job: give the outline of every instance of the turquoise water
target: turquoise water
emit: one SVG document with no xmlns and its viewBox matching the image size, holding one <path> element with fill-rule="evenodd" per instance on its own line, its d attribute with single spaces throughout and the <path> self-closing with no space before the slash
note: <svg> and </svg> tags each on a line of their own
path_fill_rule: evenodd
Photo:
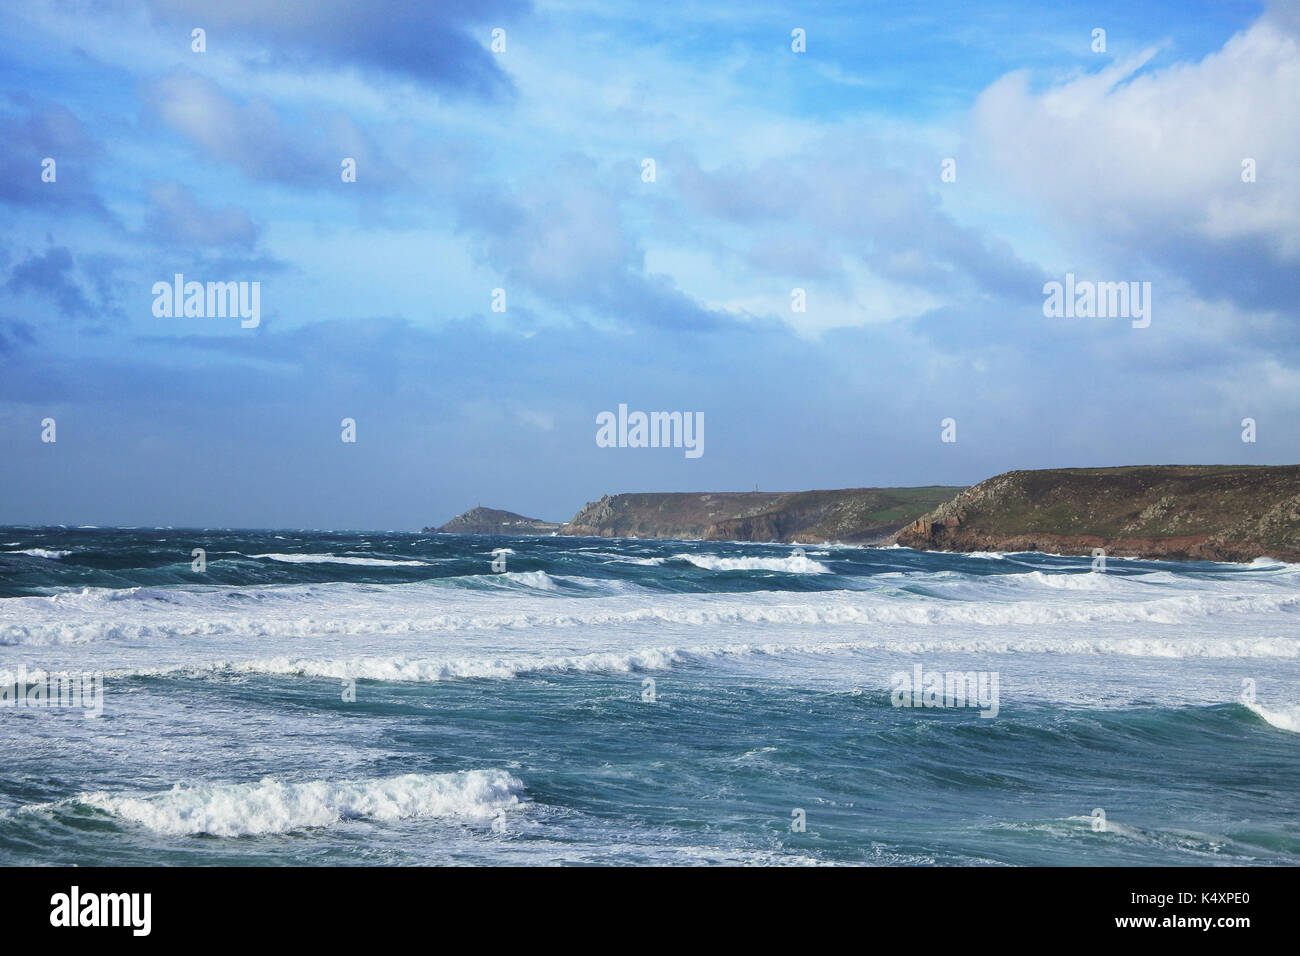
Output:
<svg viewBox="0 0 1300 956">
<path fill-rule="evenodd" d="M 1228 565 L 1111 561 L 1101 574 L 1086 560 L 1036 554 L 956 556 L 887 549 L 579 539 L 491 539 L 437 535 L 0 528 L 0 670 L 6 679 L 102 672 L 102 714 L 87 718 L 79 707 L 0 707 L 0 862 L 82 864 L 588 863 L 1199 864 L 1300 862 L 1297 568 L 1274 562 Z M 901 707 L 898 679 L 920 666 L 925 673 L 997 676 L 997 706 Z M 205 571 L 192 570 L 192 548 L 207 550 Z M 507 549 L 504 572 L 492 570 L 493 549 Z"/>
</svg>

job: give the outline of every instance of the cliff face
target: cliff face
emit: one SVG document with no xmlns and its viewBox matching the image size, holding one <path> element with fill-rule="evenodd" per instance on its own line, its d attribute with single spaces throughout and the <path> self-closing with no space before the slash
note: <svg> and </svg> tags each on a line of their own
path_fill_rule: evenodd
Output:
<svg viewBox="0 0 1300 956">
<path fill-rule="evenodd" d="M 721 540 L 776 541 L 795 543 L 815 543 L 825 541 L 880 542 L 911 520 L 942 502 L 960 489 L 949 487 L 864 489 L 786 493 L 647 493 L 606 496 L 583 507 L 561 532 L 568 535 Z"/>
<path fill-rule="evenodd" d="M 434 532 L 470 534 L 550 535 L 561 528 L 560 524 L 530 518 L 504 510 L 477 507 L 454 518 L 440 527 L 427 527 L 421 530 L 425 533 Z"/>
<path fill-rule="evenodd" d="M 1246 562 L 1262 556 L 1300 562 L 1300 466 L 1138 466 L 1121 468 L 1065 469 L 1008 472 L 975 485 L 895 534 L 896 543 L 916 549 L 954 551 L 1039 551 L 1063 554 L 1090 554 L 1095 547 L 1117 556 Z"/>
<path fill-rule="evenodd" d="M 581 536 L 702 539 L 709 528 L 719 520 L 760 512 L 778 500 L 782 495 L 771 493 L 721 493 L 707 494 L 685 493 L 639 493 L 606 496 L 583 507 L 565 526 L 565 534 Z"/>
</svg>

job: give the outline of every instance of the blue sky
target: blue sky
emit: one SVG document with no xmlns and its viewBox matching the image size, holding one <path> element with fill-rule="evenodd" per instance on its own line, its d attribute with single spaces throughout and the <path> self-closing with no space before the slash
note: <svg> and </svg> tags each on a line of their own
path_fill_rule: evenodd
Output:
<svg viewBox="0 0 1300 956">
<path fill-rule="evenodd" d="M 98 0 L 6 6 L 0 22 L 0 523 L 403 528 L 441 522 L 478 503 L 560 520 L 603 493 L 971 483 L 1012 468 L 1182 462 L 1290 463 L 1299 460 L 1300 16 L 1294 3 L 685 4 L 305 2 Z M 1043 316 L 1043 285 L 1070 272 L 1090 280 L 1151 282 L 1152 323 Z M 262 322 L 154 316 L 152 287 L 179 272 L 191 280 L 260 282 Z M 702 412 L 706 451 L 596 447 L 596 414 L 618 408 Z M 342 418 L 357 421 L 357 442 L 340 441 Z M 957 442 L 940 441 L 942 419 L 957 420 Z M 1240 441 L 1244 417 L 1257 420 L 1257 442 Z M 57 442 L 41 442 L 42 419 L 56 419 Z M 356 159 L 357 182 L 342 182 L 343 158 Z M 42 182 L 43 158 L 56 159 L 56 181 Z M 806 31 L 806 53 L 790 49 L 794 29 Z M 1242 182 L 1242 159 L 1255 160 L 1256 181 Z M 206 31 L 206 51 L 192 51 L 192 29 Z M 794 288 L 805 290 L 807 311 L 791 310 Z"/>
</svg>

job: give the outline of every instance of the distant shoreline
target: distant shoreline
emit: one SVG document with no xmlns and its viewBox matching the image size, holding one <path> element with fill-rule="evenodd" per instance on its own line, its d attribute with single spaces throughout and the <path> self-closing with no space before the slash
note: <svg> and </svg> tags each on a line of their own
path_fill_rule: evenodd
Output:
<svg viewBox="0 0 1300 956">
<path fill-rule="evenodd" d="M 791 544 L 899 545 L 923 551 L 974 552 L 1040 552 L 1053 554 L 1247 563 L 1261 557 L 1300 562 L 1300 465 L 1163 465 L 1011 471 L 969 487 L 866 488 L 802 492 L 632 493 L 605 496 L 584 506 L 569 522 L 547 522 L 499 509 L 475 508 L 438 527 L 425 527 L 424 532 Z"/>
</svg>

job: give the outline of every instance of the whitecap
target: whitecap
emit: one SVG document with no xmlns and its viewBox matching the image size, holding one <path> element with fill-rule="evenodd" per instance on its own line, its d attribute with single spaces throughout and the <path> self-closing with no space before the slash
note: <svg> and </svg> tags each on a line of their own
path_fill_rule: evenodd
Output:
<svg viewBox="0 0 1300 956">
<path fill-rule="evenodd" d="M 172 790 L 143 796 L 101 791 L 82 794 L 75 800 L 121 819 L 167 835 L 205 835 L 229 837 L 275 834 L 302 829 L 334 826 L 347 821 L 389 822 L 427 818 L 489 820 L 496 812 L 519 807 L 524 787 L 521 781 L 502 770 L 475 770 L 456 773 L 410 774 L 369 780 L 285 782 L 269 777 L 256 783 L 176 785 Z"/>
<path fill-rule="evenodd" d="M 717 571 L 758 570 L 783 571 L 788 573 L 811 574 L 830 573 L 830 569 L 823 564 L 801 555 L 795 555 L 788 557 L 727 557 L 711 554 L 683 554 L 673 555 L 673 560 L 686 561 L 706 570 Z"/>
</svg>

